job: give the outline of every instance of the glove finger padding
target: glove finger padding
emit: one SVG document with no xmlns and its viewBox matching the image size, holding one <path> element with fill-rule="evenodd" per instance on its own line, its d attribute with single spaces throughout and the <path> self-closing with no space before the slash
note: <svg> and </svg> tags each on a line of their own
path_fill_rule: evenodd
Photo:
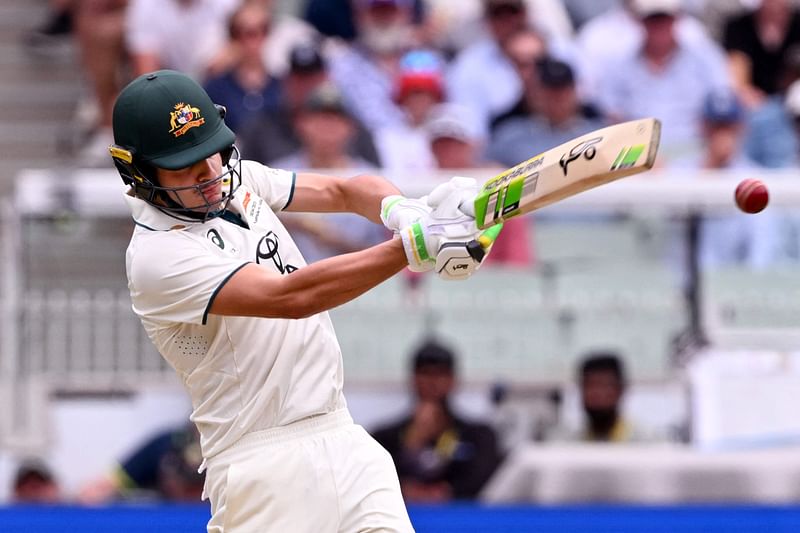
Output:
<svg viewBox="0 0 800 533">
<path fill-rule="evenodd" d="M 449 181 L 438 186 L 428 195 L 427 202 L 433 211 L 437 211 L 440 218 L 455 218 L 459 216 L 464 215 L 474 218 L 474 200 L 479 190 L 476 180 L 472 178 L 456 176 L 450 179 Z"/>
<path fill-rule="evenodd" d="M 380 217 L 385 227 L 393 232 L 397 232 L 422 219 L 427 218 L 431 210 L 427 203 L 426 198 L 416 199 L 409 199 L 399 195 L 392 195 L 384 198 L 381 203 L 381 212 Z"/>
</svg>

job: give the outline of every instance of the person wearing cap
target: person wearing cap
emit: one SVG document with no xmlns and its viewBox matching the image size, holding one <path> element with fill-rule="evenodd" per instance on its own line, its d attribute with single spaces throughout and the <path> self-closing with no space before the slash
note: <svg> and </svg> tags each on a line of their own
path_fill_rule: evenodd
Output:
<svg viewBox="0 0 800 533">
<path fill-rule="evenodd" d="M 292 48 L 289 57 L 289 72 L 281 81 L 282 87 L 280 104 L 277 109 L 266 109 L 242 126 L 237 135 L 243 151 L 249 158 L 271 166 L 278 160 L 300 150 L 301 142 L 295 127 L 295 115 L 299 112 L 311 93 L 318 87 L 330 81 L 325 58 L 318 43 L 308 43 Z M 375 167 L 381 166 L 373 137 L 359 121 L 353 118 L 355 132 L 352 142 L 346 149 L 351 157 L 363 159 Z"/>
<path fill-rule="evenodd" d="M 428 138 L 437 169 L 457 172 L 472 169 L 491 166 L 495 163 L 487 161 L 483 158 L 483 144 L 474 128 L 474 121 L 470 120 L 470 110 L 453 103 L 442 103 L 431 109 L 428 119 L 423 127 Z M 502 237 L 495 242 L 492 248 L 492 256 L 487 261 L 493 265 L 501 264 L 506 267 L 523 268 L 531 266 L 534 260 L 529 217 L 516 217 L 504 222 Z"/>
<path fill-rule="evenodd" d="M 354 174 L 374 172 L 376 168 L 367 161 L 349 154 L 348 147 L 352 145 L 356 131 L 356 123 L 344 106 L 339 91 L 329 82 L 321 85 L 312 91 L 294 117 L 294 128 L 300 140 L 300 148 L 295 152 L 274 162 L 274 167 L 298 169 L 325 169 Z M 312 216 L 307 214 L 283 215 L 282 221 L 293 233 L 293 237 L 306 262 L 311 263 L 328 257 L 361 250 L 385 240 L 385 229 L 363 218 L 347 213 L 335 213 Z"/>
<path fill-rule="evenodd" d="M 477 194 L 477 183 L 456 178 L 432 190 L 424 201 L 404 198 L 397 188 L 379 176 L 367 174 L 349 178 L 277 169 L 240 158 L 233 133 L 224 123 L 224 108 L 216 106 L 198 83 L 178 71 L 162 70 L 140 76 L 123 89 L 114 105 L 114 142 L 109 151 L 127 190 L 124 197 L 136 223 L 125 258 L 132 307 L 158 351 L 174 367 L 193 403 L 191 419 L 199 430 L 205 480 L 204 495 L 211 501 L 210 533 L 245 531 L 276 532 L 346 532 L 363 530 L 412 531 L 393 464 L 384 450 L 350 417 L 343 394 L 342 356 L 328 311 L 355 298 L 408 267 L 417 272 L 435 270 L 442 279 L 463 279 L 475 272 L 488 250 L 472 244 L 480 236 L 474 218 L 460 209 L 463 199 Z M 351 212 L 383 225 L 397 236 L 368 249 L 307 264 L 276 213 L 281 212 Z"/>
<path fill-rule="evenodd" d="M 598 85 L 604 72 L 613 66 L 619 58 L 636 52 L 644 38 L 644 28 L 637 13 L 634 0 L 618 0 L 615 7 L 605 10 L 588 21 L 578 30 L 575 40 L 577 52 L 574 56 L 576 68 L 580 71 L 579 91 L 584 98 L 592 100 L 596 97 Z M 675 21 L 675 36 L 681 46 L 687 47 L 700 53 L 714 55 L 723 60 L 723 50 L 714 39 L 703 22 L 688 12 L 683 12 Z M 584 3 L 591 3 L 595 8 L 602 3 L 594 0 L 588 0 Z"/>
<path fill-rule="evenodd" d="M 702 49 L 684 44 L 677 38 L 676 23 L 682 16 L 681 0 L 632 0 L 632 7 L 644 31 L 644 39 L 636 49 L 612 62 L 601 74 L 596 100 L 601 111 L 614 122 L 649 116 L 659 119 L 663 124 L 658 158 L 661 165 L 696 154 L 701 146 L 701 123 L 704 98 L 710 92 L 731 89 L 732 81 L 722 54 L 711 54 Z"/>
<path fill-rule="evenodd" d="M 534 73 L 525 85 L 525 95 L 526 107 L 530 111 L 524 116 L 509 118 L 499 125 L 492 136 L 487 152 L 488 159 L 496 161 L 507 167 L 513 166 L 530 158 L 532 154 L 542 153 L 554 147 L 606 125 L 601 119 L 587 117 L 578 95 L 573 67 L 564 62 L 548 57 L 534 62 Z"/>
<path fill-rule="evenodd" d="M 376 145 L 379 151 L 382 167 L 392 174 L 403 172 L 410 177 L 436 168 L 435 163 L 424 127 L 431 110 L 445 99 L 443 73 L 444 62 L 437 52 L 429 50 L 415 50 L 406 54 L 401 58 L 394 84 L 393 98 L 404 114 L 403 123 L 379 129 L 375 134 Z"/>
<path fill-rule="evenodd" d="M 437 105 L 431 109 L 423 126 L 428 141 L 435 161 L 436 168 L 445 169 L 466 169 L 478 167 L 483 161 L 481 157 L 481 144 L 480 136 L 476 129 L 471 110 L 457 104 L 446 102 Z"/>
<path fill-rule="evenodd" d="M 411 359 L 411 383 L 414 399 L 412 411 L 397 421 L 375 430 L 373 435 L 390 453 L 397 467 L 404 496 L 410 502 L 440 503 L 456 499 L 474 499 L 492 474 L 501 460 L 496 435 L 488 425 L 466 419 L 454 410 L 451 397 L 456 385 L 456 369 L 455 354 L 446 346 L 430 338 L 417 348 Z"/>
<path fill-rule="evenodd" d="M 705 269 L 715 269 L 720 267 L 737 265 L 755 269 L 765 268 L 779 260 L 784 252 L 783 247 L 780 217 L 770 210 L 755 217 L 744 217 L 736 215 L 708 213 L 703 216 L 699 225 L 699 255 L 700 266 Z M 757 172 L 760 167 L 745 154 L 742 144 L 747 122 L 747 109 L 738 94 L 732 90 L 710 93 L 704 101 L 702 126 L 703 152 L 701 156 L 689 164 L 689 168 L 736 173 L 744 171 Z M 712 176 L 704 179 L 725 179 L 721 176 Z"/>
</svg>

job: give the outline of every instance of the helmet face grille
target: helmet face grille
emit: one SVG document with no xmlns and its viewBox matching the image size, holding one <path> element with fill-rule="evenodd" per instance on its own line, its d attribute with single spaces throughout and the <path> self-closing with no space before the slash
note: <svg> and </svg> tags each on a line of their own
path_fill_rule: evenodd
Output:
<svg viewBox="0 0 800 533">
<path fill-rule="evenodd" d="M 223 160 L 224 171 L 214 179 L 197 184 L 179 187 L 164 187 L 158 184 L 153 171 L 147 172 L 141 172 L 142 168 L 132 167 L 134 176 L 125 181 L 132 186 L 137 197 L 168 215 L 179 220 L 187 222 L 203 222 L 216 217 L 224 213 L 235 193 L 241 184 L 241 161 L 238 149 L 233 146 L 220 154 Z M 206 198 L 204 191 L 214 188 L 218 183 L 222 185 L 222 199 L 211 202 Z M 180 196 L 197 198 L 197 203 L 187 204 Z M 194 192 L 190 195 L 180 193 Z"/>
</svg>

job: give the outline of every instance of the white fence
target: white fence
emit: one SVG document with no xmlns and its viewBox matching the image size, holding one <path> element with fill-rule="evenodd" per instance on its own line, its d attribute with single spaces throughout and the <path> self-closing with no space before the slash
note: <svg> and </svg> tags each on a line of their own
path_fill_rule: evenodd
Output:
<svg viewBox="0 0 800 533">
<path fill-rule="evenodd" d="M 486 268 L 467 282 L 455 284 L 428 278 L 413 292 L 401 275 L 332 313 L 345 358 L 348 383 L 380 384 L 405 381 L 408 354 L 423 337 L 433 333 L 455 347 L 461 357 L 462 380 L 475 383 L 507 382 L 519 386 L 553 385 L 571 379 L 577 359 L 591 348 L 614 348 L 627 357 L 634 380 L 668 380 L 699 336 L 722 346 L 755 344 L 760 348 L 791 349 L 800 347 L 800 262 L 775 265 L 759 272 L 734 267 L 705 273 L 677 268 L 667 258 L 676 235 L 669 222 L 692 213 L 735 213 L 731 196 L 739 175 L 676 176 L 653 173 L 607 185 L 548 208 L 535 220 L 533 245 L 539 260 L 534 268 L 523 271 Z M 20 176 L 13 204 L 3 206 L 0 267 L 0 396 L 0 439 L 24 441 L 40 434 L 42 395 L 54 390 L 103 392 L 134 389 L 142 383 L 173 379 L 172 371 L 152 348 L 130 306 L 124 275 L 124 251 L 132 226 L 122 198 L 122 186 L 116 174 L 105 170 L 79 172 L 65 176 L 52 171 L 27 171 Z M 771 209 L 794 213 L 800 205 L 800 180 L 790 174 L 765 174 L 772 196 Z M 444 177 L 434 175 L 407 188 L 409 194 L 421 192 Z M 702 300 L 694 302 L 684 294 L 688 285 Z M 604 214 L 597 218 L 575 217 L 589 212 Z M 677 235 L 691 261 L 691 247 Z"/>
</svg>

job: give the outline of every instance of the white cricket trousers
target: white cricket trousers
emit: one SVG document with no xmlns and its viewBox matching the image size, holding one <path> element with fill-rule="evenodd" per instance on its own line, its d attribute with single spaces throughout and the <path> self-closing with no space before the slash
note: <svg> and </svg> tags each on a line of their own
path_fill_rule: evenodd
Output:
<svg viewBox="0 0 800 533">
<path fill-rule="evenodd" d="M 402 497 L 395 467 L 390 455 L 360 426 L 354 424 L 347 410 L 340 411 L 299 421 L 289 425 L 248 434 L 231 447 L 207 461 L 206 493 L 211 502 L 212 517 L 208 525 L 208 533 L 414 533 Z"/>
</svg>

